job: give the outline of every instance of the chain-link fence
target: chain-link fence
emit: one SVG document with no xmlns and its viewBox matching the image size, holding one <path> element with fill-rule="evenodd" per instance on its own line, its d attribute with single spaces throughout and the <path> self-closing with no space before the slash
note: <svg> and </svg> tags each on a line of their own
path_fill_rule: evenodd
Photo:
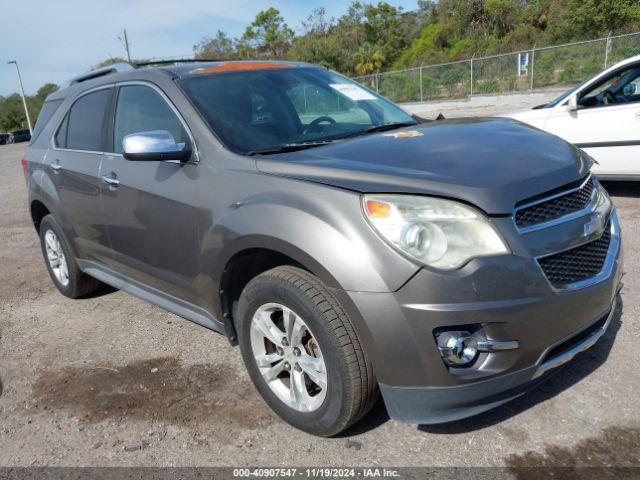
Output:
<svg viewBox="0 0 640 480">
<path fill-rule="evenodd" d="M 425 101 L 441 99 L 464 98 L 471 95 L 505 93 L 571 85 L 585 80 L 606 68 L 626 58 L 640 54 L 640 32 L 546 47 L 536 47 L 524 51 L 481 57 L 435 65 L 431 65 L 358 77 L 353 79 L 397 102 Z"/>
</svg>

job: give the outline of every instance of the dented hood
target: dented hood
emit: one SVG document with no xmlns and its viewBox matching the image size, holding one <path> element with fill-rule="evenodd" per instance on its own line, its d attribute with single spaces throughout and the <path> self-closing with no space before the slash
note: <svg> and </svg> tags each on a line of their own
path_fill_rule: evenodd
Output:
<svg viewBox="0 0 640 480">
<path fill-rule="evenodd" d="M 459 199 L 474 204 L 489 214 L 511 214 L 517 202 L 575 181 L 587 174 L 591 162 L 583 153 L 560 138 L 510 119 L 497 118 L 439 121 L 382 133 L 371 134 L 302 151 L 258 157 L 257 166 L 262 172 L 315 182 L 365 193 L 402 193 L 429 194 Z"/>
</svg>

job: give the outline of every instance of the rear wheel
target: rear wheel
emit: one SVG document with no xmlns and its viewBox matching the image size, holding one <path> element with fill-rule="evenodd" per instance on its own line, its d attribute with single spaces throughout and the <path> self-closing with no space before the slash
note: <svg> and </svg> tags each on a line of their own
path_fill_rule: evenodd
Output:
<svg viewBox="0 0 640 480">
<path fill-rule="evenodd" d="M 377 398 L 377 386 L 370 362 L 357 337 L 350 321 L 335 299 L 318 279 L 302 269 L 286 266 L 272 269 L 254 278 L 242 292 L 236 315 L 240 346 L 245 364 L 254 383 L 269 406 L 282 418 L 295 427 L 316 435 L 327 436 L 335 435 L 351 425 L 368 412 Z"/>
<path fill-rule="evenodd" d="M 55 286 L 62 294 L 70 298 L 77 298 L 93 291 L 99 286 L 99 281 L 81 272 L 73 255 L 67 241 L 52 215 L 48 214 L 41 220 L 39 229 L 42 251 L 47 268 Z"/>
</svg>

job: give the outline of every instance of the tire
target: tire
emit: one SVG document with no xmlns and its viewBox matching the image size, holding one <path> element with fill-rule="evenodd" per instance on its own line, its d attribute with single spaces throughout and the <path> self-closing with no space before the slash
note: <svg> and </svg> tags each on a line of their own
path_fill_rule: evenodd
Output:
<svg viewBox="0 0 640 480">
<path fill-rule="evenodd" d="M 253 383 L 267 404 L 284 420 L 296 428 L 317 436 L 333 436 L 348 428 L 367 413 L 378 399 L 378 389 L 370 360 L 361 345 L 350 321 L 336 300 L 315 276 L 299 268 L 288 266 L 281 266 L 265 272 L 252 279 L 244 289 L 239 299 L 236 320 L 236 328 L 243 359 Z M 280 369 L 283 361 L 285 366 L 275 379 L 268 382 L 265 377 Z M 260 325 L 274 326 L 280 330 L 269 329 L 266 335 Z M 292 327 L 288 329 L 284 327 L 284 316 Z M 268 338 L 277 339 L 281 335 L 280 345 Z M 283 340 L 289 337 L 291 331 L 291 344 Z M 324 363 L 324 374 L 318 366 Z"/>
<path fill-rule="evenodd" d="M 97 289 L 100 284 L 99 281 L 81 272 L 67 240 L 53 216 L 49 214 L 42 219 L 39 228 L 40 242 L 44 260 L 51 278 L 58 291 L 67 297 L 74 299 L 85 295 Z"/>
</svg>

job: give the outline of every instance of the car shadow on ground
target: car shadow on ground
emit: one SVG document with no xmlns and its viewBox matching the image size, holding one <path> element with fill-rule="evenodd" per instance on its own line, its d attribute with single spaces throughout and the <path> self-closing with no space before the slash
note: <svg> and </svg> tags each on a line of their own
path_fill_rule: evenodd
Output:
<svg viewBox="0 0 640 480">
<path fill-rule="evenodd" d="M 81 299 L 93 299 L 101 297 L 118 291 L 118 289 L 104 283 L 100 283 L 99 287 L 95 290 L 86 294 L 79 298 Z"/>
<path fill-rule="evenodd" d="M 640 198 L 640 181 L 618 182 L 602 181 L 602 183 L 609 194 L 613 196 L 629 197 L 634 198 Z"/>
<path fill-rule="evenodd" d="M 484 413 L 458 421 L 434 425 L 419 425 L 418 429 L 426 433 L 437 434 L 462 434 L 491 427 L 556 396 L 591 374 L 601 366 L 607 360 L 617 334 L 622 324 L 621 317 L 623 306 L 622 298 L 618 295 L 617 304 L 610 325 L 605 335 L 590 349 L 581 353 L 564 367 L 560 367 L 557 373 L 541 384 L 519 397 L 503 405 Z M 350 437 L 362 434 L 374 429 L 387 422 L 389 417 L 381 399 L 369 414 L 353 426 L 343 432 L 339 437 Z"/>
</svg>

